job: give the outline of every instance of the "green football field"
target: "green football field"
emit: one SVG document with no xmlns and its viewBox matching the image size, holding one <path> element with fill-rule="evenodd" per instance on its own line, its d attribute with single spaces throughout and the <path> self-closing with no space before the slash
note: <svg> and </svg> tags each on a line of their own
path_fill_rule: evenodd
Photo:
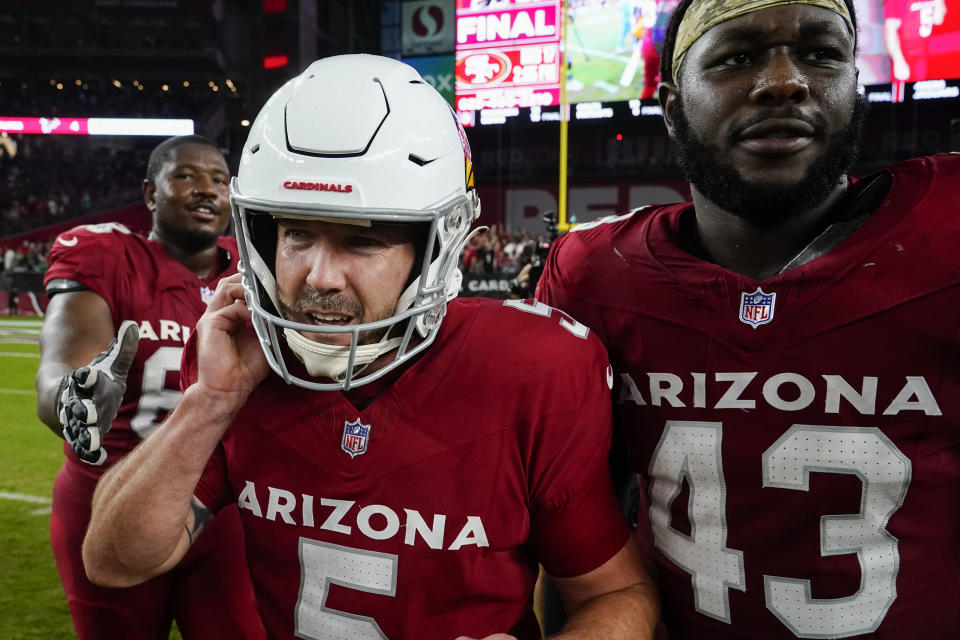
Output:
<svg viewBox="0 0 960 640">
<path fill-rule="evenodd" d="M 62 443 L 36 416 L 34 382 L 39 356 L 37 341 L 41 320 L 37 319 L 0 316 L 0 551 L 0 640 L 38 639 L 51 640 L 75 638 L 65 598 L 56 569 L 49 540 L 50 500 L 55 476 L 63 460 Z"/>
<path fill-rule="evenodd" d="M 601 6 L 589 6 L 577 10 L 572 21 L 567 22 L 568 60 L 570 64 L 570 77 L 584 87 L 574 91 L 568 84 L 568 98 L 570 102 L 601 101 L 610 102 L 638 98 L 643 86 L 643 63 L 641 58 L 626 88 L 620 85 L 621 77 L 631 58 L 631 43 L 618 42 L 622 31 L 620 3 L 611 3 Z"/>
<path fill-rule="evenodd" d="M 60 441 L 36 418 L 34 382 L 39 353 L 37 342 L 40 320 L 0 316 L 0 462 L 0 565 L 0 639 L 54 639 L 75 637 L 49 543 L 50 500 L 54 479 L 63 457 Z"/>
</svg>

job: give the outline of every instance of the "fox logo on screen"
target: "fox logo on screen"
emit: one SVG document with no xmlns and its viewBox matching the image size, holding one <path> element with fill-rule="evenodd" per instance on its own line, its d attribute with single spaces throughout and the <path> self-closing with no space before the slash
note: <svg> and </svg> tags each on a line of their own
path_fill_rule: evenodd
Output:
<svg viewBox="0 0 960 640">
<path fill-rule="evenodd" d="M 283 188 L 293 190 L 322 191 L 348 193 L 353 192 L 353 185 L 349 184 L 296 181 L 288 180 L 283 182 Z"/>
</svg>

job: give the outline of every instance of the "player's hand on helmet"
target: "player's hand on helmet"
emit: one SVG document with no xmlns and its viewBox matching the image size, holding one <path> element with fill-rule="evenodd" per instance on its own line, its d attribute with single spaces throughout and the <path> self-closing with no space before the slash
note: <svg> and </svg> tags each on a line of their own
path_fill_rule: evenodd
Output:
<svg viewBox="0 0 960 640">
<path fill-rule="evenodd" d="M 197 358 L 199 366 L 198 380 L 208 391 L 225 397 L 232 396 L 234 404 L 242 405 L 248 395 L 268 374 L 269 367 L 251 323 L 251 312 L 246 305 L 240 273 L 220 280 L 206 311 L 197 324 Z"/>
<path fill-rule="evenodd" d="M 128 320 L 122 323 L 117 336 L 105 351 L 96 356 L 89 364 L 63 376 L 57 393 L 56 410 L 63 429 L 63 435 L 78 458 L 92 465 L 103 465 L 108 454 L 102 447 L 102 440 L 109 430 L 121 403 L 126 387 L 127 374 L 136 354 L 139 338 L 139 329 L 136 322 Z"/>
</svg>

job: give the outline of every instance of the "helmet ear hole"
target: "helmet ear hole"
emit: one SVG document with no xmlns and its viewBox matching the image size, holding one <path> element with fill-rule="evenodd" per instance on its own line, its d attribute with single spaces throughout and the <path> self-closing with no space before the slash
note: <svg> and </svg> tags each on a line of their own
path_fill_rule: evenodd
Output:
<svg viewBox="0 0 960 640">
<path fill-rule="evenodd" d="M 428 236 L 431 230 L 431 224 L 426 222 L 414 223 L 416 227 L 416 240 L 414 244 L 415 252 L 410 274 L 404 286 L 404 290 L 420 278 L 423 268 L 424 256 L 429 239 Z M 439 243 L 434 241 L 431 262 L 439 255 Z"/>
<path fill-rule="evenodd" d="M 276 277 L 276 269 L 275 269 L 278 227 L 275 218 L 269 214 L 250 214 L 250 239 L 257 248 L 261 257 L 268 267 L 271 273 Z"/>
<path fill-rule="evenodd" d="M 313 63 L 301 76 L 284 84 L 265 104 L 250 129 L 236 175 L 231 184 L 231 197 L 244 270 L 243 283 L 258 337 L 272 368 L 290 383 L 317 390 L 343 389 L 367 383 L 410 360 L 436 339 L 447 303 L 459 293 L 461 279 L 457 261 L 478 212 L 468 140 L 448 102 L 411 67 L 394 59 L 360 54 L 328 57 Z M 404 243 L 402 268 L 412 256 L 413 262 L 392 314 L 377 320 L 349 324 L 297 321 L 302 314 L 277 311 L 297 302 L 286 298 L 301 295 L 303 271 L 286 270 L 286 251 L 280 255 L 279 223 L 285 217 L 362 226 L 402 225 L 397 242 Z M 306 367 L 307 377 L 292 374 L 286 362 L 295 355 Z M 278 273 L 285 278 L 284 300 L 280 300 Z M 364 367 L 377 360 L 369 373 Z"/>
<path fill-rule="evenodd" d="M 275 281 L 276 277 L 276 257 L 278 226 L 275 218 L 271 215 L 260 212 L 247 212 L 249 235 L 249 240 L 259 254 L 260 258 L 269 270 Z M 272 296 L 266 289 L 260 278 L 254 278 L 261 302 L 268 312 L 280 315 L 273 302 Z"/>
</svg>

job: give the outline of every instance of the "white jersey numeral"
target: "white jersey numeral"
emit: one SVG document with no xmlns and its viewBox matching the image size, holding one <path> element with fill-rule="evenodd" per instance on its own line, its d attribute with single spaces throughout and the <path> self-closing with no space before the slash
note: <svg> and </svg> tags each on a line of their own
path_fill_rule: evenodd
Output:
<svg viewBox="0 0 960 640">
<path fill-rule="evenodd" d="M 175 410 L 183 394 L 178 390 L 165 389 L 166 374 L 171 371 L 179 371 L 183 348 L 179 347 L 166 346 L 161 347 L 144 362 L 140 399 L 136 413 L 131 420 L 131 429 L 142 439 L 151 434 L 159 425 L 156 420 L 160 413 Z"/>
<path fill-rule="evenodd" d="M 767 603 L 772 612 L 800 638 L 847 637 L 876 631 L 896 597 L 896 579 L 899 567 L 897 539 L 884 529 L 890 517 L 902 506 L 911 477 L 911 463 L 883 433 L 874 428 L 795 425 L 763 454 L 763 486 L 808 491 L 810 472 L 853 474 L 860 478 L 863 486 L 860 513 L 855 515 L 829 515 L 821 517 L 821 556 L 857 553 L 861 571 L 861 587 L 853 596 L 831 599 L 812 599 L 810 580 L 764 576 Z"/>
<path fill-rule="evenodd" d="M 903 505 L 911 477 L 911 463 L 890 439 L 877 428 L 794 425 L 762 455 L 763 487 L 808 491 L 810 472 L 851 474 L 860 478 L 863 488 L 860 514 L 821 516 L 821 556 L 857 554 L 861 570 L 861 587 L 851 596 L 829 599 L 812 599 L 810 580 L 764 575 L 765 599 L 768 608 L 799 638 L 843 638 L 876 631 L 896 597 L 896 579 L 899 567 L 898 540 L 885 529 L 888 520 Z M 726 491 L 721 458 L 722 423 L 668 421 L 650 464 L 650 514 L 656 544 L 671 561 L 690 573 L 697 612 L 731 623 L 729 588 L 745 589 L 743 552 L 726 548 Z M 689 537 L 670 526 L 671 506 L 687 480 L 691 497 L 687 511 L 692 531 Z"/>
<path fill-rule="evenodd" d="M 395 597 L 397 576 L 398 559 L 396 555 L 346 547 L 301 537 L 299 544 L 299 554 L 301 566 L 301 585 L 295 611 L 295 633 L 297 637 L 312 640 L 389 640 L 373 618 L 348 613 L 328 608 L 325 603 L 329 594 L 328 587 L 332 584 L 359 591 Z"/>
<path fill-rule="evenodd" d="M 98 234 L 119 233 L 127 235 L 132 234 L 129 228 L 122 224 L 114 222 L 107 222 L 96 224 L 80 225 L 81 228 L 89 232 Z"/>
<path fill-rule="evenodd" d="M 727 531 L 725 513 L 725 490 L 720 453 L 722 428 L 720 423 L 668 421 L 650 466 L 651 517 L 656 545 L 676 564 L 691 574 L 696 610 L 704 614 L 731 623 L 728 593 L 729 588 L 746 590 L 743 553 L 726 547 Z M 670 526 L 670 511 L 672 503 L 681 491 L 684 478 L 689 485 L 690 499 L 688 510 L 692 536 L 687 536 Z"/>
<path fill-rule="evenodd" d="M 104 234 L 116 232 L 128 235 L 132 232 L 127 227 L 121 224 L 113 222 L 85 225 L 80 225 L 70 231 L 74 231 L 79 228 L 95 234 Z M 73 247 L 77 245 L 79 241 L 78 237 L 74 235 L 68 237 L 66 233 L 57 237 L 57 241 L 62 245 L 68 247 Z"/>
<path fill-rule="evenodd" d="M 589 328 L 561 311 L 555 309 L 539 301 L 533 300 L 508 300 L 504 302 L 504 306 L 522 311 L 543 317 L 550 317 L 555 310 L 562 316 L 558 324 L 573 335 L 579 338 L 586 339 L 589 333 Z"/>
</svg>

